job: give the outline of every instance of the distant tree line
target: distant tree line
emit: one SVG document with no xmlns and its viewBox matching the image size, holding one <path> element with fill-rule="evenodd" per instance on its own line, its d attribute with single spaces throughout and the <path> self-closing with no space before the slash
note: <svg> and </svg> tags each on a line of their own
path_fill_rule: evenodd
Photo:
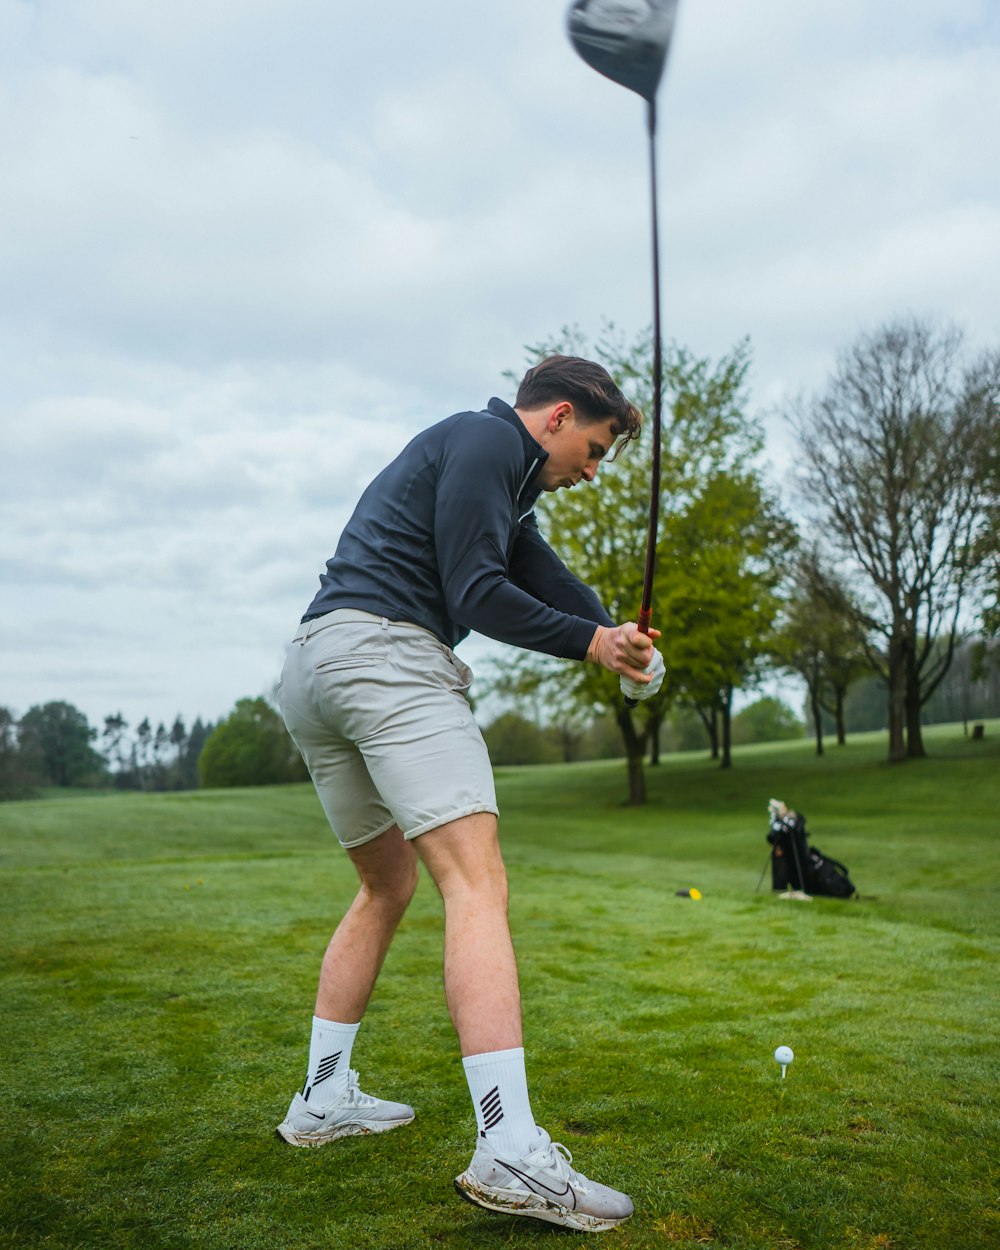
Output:
<svg viewBox="0 0 1000 1250">
<path fill-rule="evenodd" d="M 19 719 L 7 707 L 0 707 L 0 798 L 28 797 L 44 788 L 112 788 L 124 790 L 177 790 L 194 788 L 198 783 L 198 759 L 214 727 L 197 718 L 189 730 L 179 715 L 169 729 L 162 723 L 155 725 L 146 717 L 132 728 L 119 712 L 105 716 L 103 731 L 91 726 L 85 714 L 67 701 L 55 701 L 32 707 Z"/>
<path fill-rule="evenodd" d="M 306 770 L 278 714 L 264 698 L 239 700 L 230 716 L 215 724 L 196 718 L 189 730 L 179 714 L 170 727 L 144 718 L 133 728 L 119 712 L 105 717 L 103 731 L 91 726 L 85 714 L 67 702 L 55 701 L 33 707 L 19 719 L 7 707 L 0 707 L 0 800 L 34 797 L 48 788 L 112 789 L 146 791 L 188 790 L 196 788 L 280 783 L 307 780 Z"/>
<path fill-rule="evenodd" d="M 955 645 L 951 666 L 921 710 L 923 724 L 962 723 L 967 733 L 972 723 L 990 718 L 1000 718 L 1000 642 L 979 639 L 961 641 Z M 887 729 L 886 688 L 883 678 L 869 671 L 853 682 L 845 700 L 844 721 L 847 732 L 865 732 Z M 823 709 L 823 728 L 827 734 L 835 732 L 836 724 L 832 716 Z"/>
<path fill-rule="evenodd" d="M 132 728 L 119 712 L 105 717 L 103 730 L 100 735 L 101 752 L 106 764 L 109 780 L 117 789 L 155 791 L 192 789 L 198 785 L 198 762 L 203 749 L 214 728 L 211 722 L 205 723 L 198 716 L 188 730 L 181 715 L 176 716 L 169 730 L 163 722 L 153 725 L 147 716 Z"/>
<path fill-rule="evenodd" d="M 541 725 L 522 712 L 506 711 L 495 717 L 483 730 L 494 766 L 585 762 L 598 759 L 621 759 L 624 754 L 624 745 L 614 717 L 606 714 L 574 732 L 565 725 Z M 732 717 L 732 741 L 736 745 L 803 738 L 806 728 L 804 723 L 786 703 L 772 696 L 757 699 Z M 694 710 L 677 705 L 670 713 L 660 728 L 658 744 L 665 752 L 701 750 L 707 744 L 704 723 Z"/>
</svg>

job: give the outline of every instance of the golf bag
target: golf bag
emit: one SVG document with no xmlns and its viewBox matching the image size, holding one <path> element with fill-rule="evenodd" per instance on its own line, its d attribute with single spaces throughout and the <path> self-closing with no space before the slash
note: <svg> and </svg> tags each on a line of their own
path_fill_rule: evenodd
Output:
<svg viewBox="0 0 1000 1250">
<path fill-rule="evenodd" d="M 774 890 L 798 890 L 810 895 L 850 898 L 857 893 L 846 866 L 822 853 L 807 841 L 805 816 L 790 810 L 782 803 L 772 800 L 769 809 L 771 819 L 767 839 L 772 848 L 771 856 L 772 886 Z"/>
</svg>

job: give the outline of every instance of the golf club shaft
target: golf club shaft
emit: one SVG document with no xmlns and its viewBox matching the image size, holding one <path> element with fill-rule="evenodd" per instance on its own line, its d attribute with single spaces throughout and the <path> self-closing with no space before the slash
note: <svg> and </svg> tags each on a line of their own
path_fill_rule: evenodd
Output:
<svg viewBox="0 0 1000 1250">
<path fill-rule="evenodd" d="M 662 343 L 656 153 L 656 105 L 655 99 L 647 101 L 647 124 L 649 143 L 653 296 L 653 425 L 651 487 L 649 510 L 649 520 L 642 594 L 638 624 L 641 632 L 648 634 L 652 615 L 652 600 L 658 527 L 660 484 L 662 387 Z"/>
<path fill-rule="evenodd" d="M 653 298 L 653 420 L 651 481 L 647 539 L 641 603 L 637 621 L 640 632 L 648 635 L 651 626 L 653 589 L 658 528 L 660 484 L 662 395 L 662 344 L 656 154 L 656 110 L 655 99 L 647 100 L 647 119 L 651 196 L 651 219 Z M 625 702 L 628 707 L 636 706 L 637 700 L 626 697 Z"/>
</svg>

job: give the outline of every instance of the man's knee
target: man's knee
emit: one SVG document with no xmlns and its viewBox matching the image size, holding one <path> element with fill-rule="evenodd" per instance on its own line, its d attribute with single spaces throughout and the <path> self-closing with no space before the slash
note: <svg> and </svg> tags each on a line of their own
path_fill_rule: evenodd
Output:
<svg viewBox="0 0 1000 1250">
<path fill-rule="evenodd" d="M 488 897 L 507 906 L 507 878 L 498 842 L 496 817 L 490 813 L 475 813 L 426 832 L 414 840 L 417 851 L 446 902 L 455 895 L 469 892 Z"/>
<path fill-rule="evenodd" d="M 385 908 L 402 914 L 411 900 L 418 884 L 418 860 L 412 845 L 406 842 L 398 828 L 393 827 L 374 841 L 349 851 L 360 879 L 362 894 L 371 901 Z"/>
</svg>

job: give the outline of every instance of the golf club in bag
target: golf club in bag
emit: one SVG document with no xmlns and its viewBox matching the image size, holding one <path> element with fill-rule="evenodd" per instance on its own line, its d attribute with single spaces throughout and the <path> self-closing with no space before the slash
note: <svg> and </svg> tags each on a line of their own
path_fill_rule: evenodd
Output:
<svg viewBox="0 0 1000 1250">
<path fill-rule="evenodd" d="M 659 509 L 661 448 L 662 354 L 656 154 L 656 94 L 664 69 L 673 30 L 678 0 L 575 0 L 568 11 L 567 24 L 570 40 L 584 61 L 609 79 L 639 94 L 646 102 L 651 197 L 653 304 L 653 436 L 651 488 L 643 587 L 638 622 L 639 629 L 648 635 L 650 627 Z M 635 706 L 635 700 L 626 698 L 626 705 Z"/>
<path fill-rule="evenodd" d="M 782 897 L 810 897 L 814 895 L 849 898 L 858 893 L 846 866 L 809 844 L 804 815 L 790 809 L 781 800 L 771 799 L 768 805 L 769 826 L 767 837 L 771 850 L 764 871 L 770 866 L 772 873 L 772 889 L 785 891 Z"/>
</svg>

